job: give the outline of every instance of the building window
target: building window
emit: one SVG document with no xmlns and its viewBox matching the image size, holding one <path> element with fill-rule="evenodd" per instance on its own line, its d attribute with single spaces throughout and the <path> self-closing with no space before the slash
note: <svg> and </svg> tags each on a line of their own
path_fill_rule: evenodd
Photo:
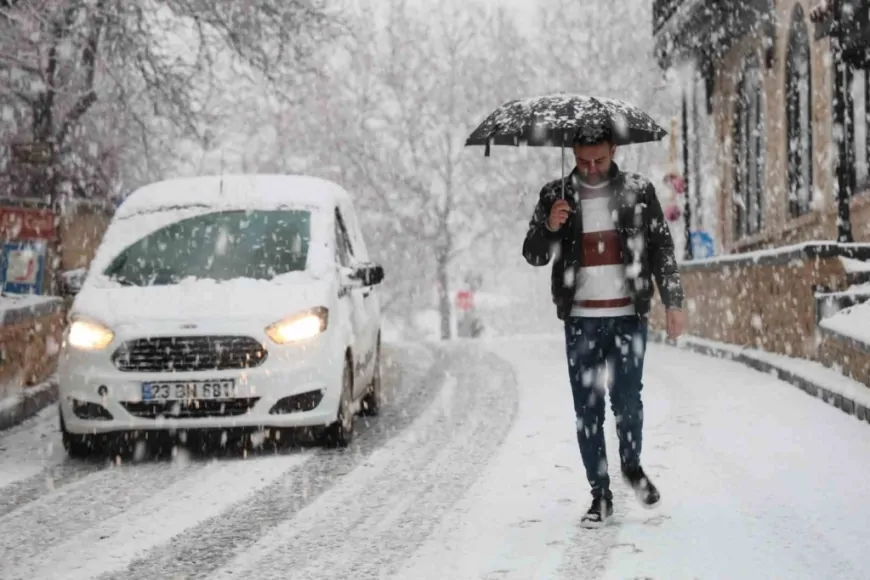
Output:
<svg viewBox="0 0 870 580">
<path fill-rule="evenodd" d="M 853 194 L 865 191 L 870 187 L 870 101 L 867 97 L 870 92 L 870 77 L 865 70 L 852 68 L 850 76 L 851 94 L 851 107 L 846 114 L 849 131 L 848 138 L 852 140 L 853 144 L 851 153 L 853 157 L 851 165 L 852 192 Z"/>
<path fill-rule="evenodd" d="M 716 148 L 715 123 L 707 109 L 708 90 L 707 81 L 699 70 L 693 79 L 689 112 L 689 152 L 690 156 L 689 177 L 691 208 L 694 228 L 709 233 L 708 227 L 717 222 L 717 203 L 718 187 L 715 181 L 716 167 Z"/>
<path fill-rule="evenodd" d="M 809 36 L 802 7 L 798 4 L 794 10 L 790 26 L 786 70 L 787 151 L 788 167 L 788 202 L 790 217 L 798 217 L 810 211 L 813 199 L 812 142 L 812 96 Z"/>
<path fill-rule="evenodd" d="M 734 181 L 734 231 L 736 239 L 759 233 L 763 222 L 763 196 L 765 159 L 764 150 L 764 126 L 762 74 L 758 58 L 753 56 L 746 64 L 737 87 L 733 121 Z"/>
</svg>

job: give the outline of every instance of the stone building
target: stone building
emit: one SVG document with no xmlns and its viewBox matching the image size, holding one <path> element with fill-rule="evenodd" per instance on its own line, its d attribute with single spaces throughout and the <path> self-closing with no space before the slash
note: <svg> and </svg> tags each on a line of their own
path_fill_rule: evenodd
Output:
<svg viewBox="0 0 870 580">
<path fill-rule="evenodd" d="M 703 338 L 816 360 L 841 369 L 870 385 L 870 359 L 856 344 L 844 351 L 845 338 L 825 331 L 824 318 L 869 296 L 870 267 L 870 182 L 870 58 L 870 3 L 863 0 L 652 0 L 654 49 L 660 68 L 673 74 L 683 95 L 681 132 L 683 165 L 688 184 L 693 230 L 704 229 L 715 239 L 719 255 L 710 259 L 684 261 L 682 269 L 688 296 L 689 332 Z"/>
</svg>

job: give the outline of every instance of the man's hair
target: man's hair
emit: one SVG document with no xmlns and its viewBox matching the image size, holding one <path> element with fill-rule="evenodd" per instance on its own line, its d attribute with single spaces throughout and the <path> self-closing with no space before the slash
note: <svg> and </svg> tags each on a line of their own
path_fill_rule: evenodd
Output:
<svg viewBox="0 0 870 580">
<path fill-rule="evenodd" d="M 579 129 L 576 133 L 573 141 L 573 145 L 578 146 L 588 146 L 597 145 L 603 143 L 613 143 L 613 136 L 611 128 L 606 124 L 588 124 Z"/>
</svg>

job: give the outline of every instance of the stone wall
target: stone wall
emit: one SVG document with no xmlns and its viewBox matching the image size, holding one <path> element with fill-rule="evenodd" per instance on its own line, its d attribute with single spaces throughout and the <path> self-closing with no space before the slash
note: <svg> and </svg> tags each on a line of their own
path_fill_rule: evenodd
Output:
<svg viewBox="0 0 870 580">
<path fill-rule="evenodd" d="M 853 379 L 866 385 L 870 386 L 870 345 L 822 328 L 820 329 L 821 339 L 818 350 L 817 359 L 828 367 L 836 369 Z"/>
<path fill-rule="evenodd" d="M 706 339 L 759 349 L 784 355 L 819 360 L 816 318 L 815 291 L 818 286 L 833 290 L 844 290 L 847 276 L 838 255 L 861 256 L 870 253 L 870 245 L 807 244 L 796 247 L 682 263 L 681 272 L 686 297 L 685 308 L 688 334 Z M 651 323 L 653 329 L 664 329 L 664 311 L 659 299 L 654 301 Z"/>
<path fill-rule="evenodd" d="M 59 233 L 61 241 L 61 259 L 60 270 L 64 271 L 87 267 L 93 258 L 111 219 L 111 214 L 107 211 L 98 207 L 89 207 L 81 205 L 73 210 L 65 213 L 59 221 Z"/>
<path fill-rule="evenodd" d="M 36 298 L 26 297 L 18 300 L 3 298 L 3 309 L 0 313 L 0 354 L 2 358 L 0 365 L 0 397 L 11 394 L 13 390 L 40 383 L 46 379 L 55 369 L 56 358 L 65 324 L 65 308 L 62 300 L 55 298 Z M 21 304 L 8 304 L 15 301 Z"/>
</svg>

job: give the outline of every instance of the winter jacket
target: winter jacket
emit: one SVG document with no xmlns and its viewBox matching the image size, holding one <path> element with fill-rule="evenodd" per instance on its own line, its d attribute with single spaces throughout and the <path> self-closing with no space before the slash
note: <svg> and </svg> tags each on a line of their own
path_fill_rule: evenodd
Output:
<svg viewBox="0 0 870 580">
<path fill-rule="evenodd" d="M 626 271 L 627 285 L 638 315 L 646 318 L 649 314 L 653 290 L 653 277 L 664 305 L 668 308 L 681 308 L 684 296 L 671 234 L 653 185 L 648 179 L 636 174 L 622 172 L 614 162 L 609 173 L 613 195 L 610 201 L 610 209 L 616 212 L 620 244 Z M 582 217 L 574 183 L 578 176 L 576 167 L 564 180 L 565 199 L 574 211 L 559 230 L 554 233 L 546 227 L 552 205 L 562 197 L 563 179 L 546 184 L 541 191 L 523 245 L 523 256 L 532 266 L 545 266 L 554 257 L 551 279 L 551 291 L 559 319 L 566 320 L 572 308 L 581 264 Z"/>
</svg>

